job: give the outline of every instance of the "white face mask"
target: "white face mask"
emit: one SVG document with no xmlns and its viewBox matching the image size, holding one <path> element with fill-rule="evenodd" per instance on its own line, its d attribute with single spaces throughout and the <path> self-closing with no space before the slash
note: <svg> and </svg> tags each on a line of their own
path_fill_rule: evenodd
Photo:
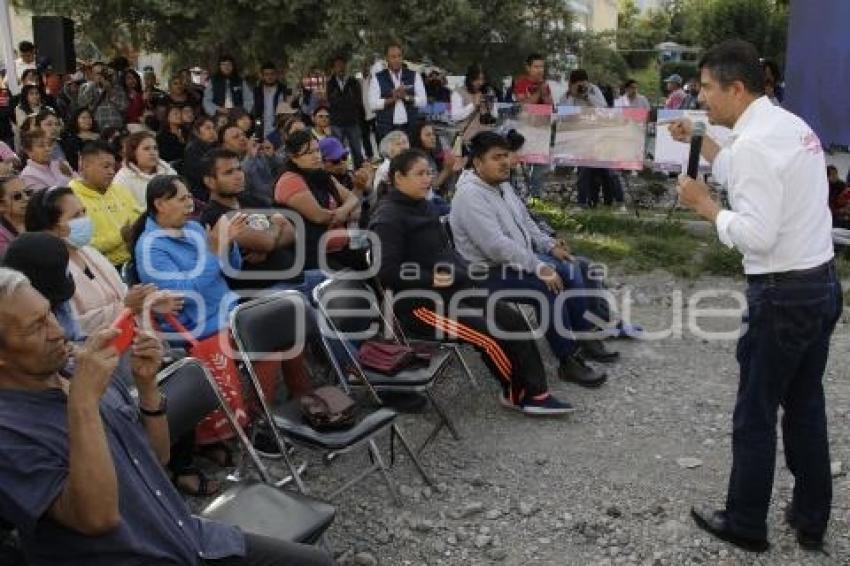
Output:
<svg viewBox="0 0 850 566">
<path fill-rule="evenodd" d="M 88 216 L 71 219 L 68 224 L 70 232 L 68 237 L 64 240 L 76 248 L 80 248 L 88 245 L 91 241 L 93 233 L 93 226 L 92 221 Z"/>
</svg>

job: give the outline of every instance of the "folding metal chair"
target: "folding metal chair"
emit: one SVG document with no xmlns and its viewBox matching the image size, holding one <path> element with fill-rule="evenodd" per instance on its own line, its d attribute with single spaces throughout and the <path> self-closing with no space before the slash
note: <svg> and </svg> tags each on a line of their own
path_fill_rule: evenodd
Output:
<svg viewBox="0 0 850 566">
<path fill-rule="evenodd" d="M 312 310 L 302 295 L 295 291 L 283 291 L 241 304 L 231 313 L 231 330 L 262 412 L 270 427 L 293 477 L 301 489 L 305 489 L 299 473 L 286 454 L 284 439 L 294 444 L 325 452 L 325 462 L 337 455 L 365 447 L 374 464 L 362 471 L 330 495 L 332 499 L 374 472 L 381 473 L 395 502 L 401 503 L 390 472 L 375 442 L 375 436 L 387 430 L 391 441 L 397 437 L 425 482 L 432 486 L 432 481 L 395 421 L 397 415 L 395 411 L 382 407 L 370 411 L 349 429 L 330 432 L 317 431 L 304 422 L 299 402 L 295 399 L 276 404 L 264 396 L 253 362 L 255 358 L 267 358 L 269 354 L 279 353 L 300 347 L 296 330 L 299 317 L 304 321 L 305 338 L 316 330 Z M 336 361 L 328 352 L 332 365 Z"/>
<path fill-rule="evenodd" d="M 215 499 L 201 512 L 201 516 L 237 526 L 245 532 L 305 544 L 323 542 L 325 532 L 335 518 L 335 509 L 331 505 L 303 494 L 286 491 L 274 487 L 272 478 L 251 444 L 243 428 L 221 393 L 214 379 L 200 362 L 192 358 L 184 358 L 161 371 L 157 378 L 160 387 L 169 399 L 167 418 L 171 435 L 176 438 L 190 432 L 204 416 L 216 409 L 222 409 L 245 451 L 256 467 L 262 481 L 246 481 L 229 488 Z"/>
<path fill-rule="evenodd" d="M 427 343 L 436 344 L 450 350 L 470 383 L 476 390 L 480 387 L 478 381 L 471 370 L 462 354 L 464 343 L 447 335 L 440 340 L 418 337 L 411 339 L 407 336 L 395 317 L 383 287 L 378 280 L 374 279 L 371 283 L 373 289 L 380 300 L 382 317 L 385 325 L 398 341 L 407 345 L 411 343 Z"/>
<path fill-rule="evenodd" d="M 450 349 L 440 348 L 425 367 L 416 367 L 404 369 L 390 376 L 364 368 L 359 362 L 356 353 L 347 337 L 353 336 L 358 340 L 370 339 L 380 335 L 382 326 L 387 329 L 396 343 L 403 343 L 396 334 L 392 322 L 384 319 L 380 300 L 372 287 L 364 280 L 344 278 L 326 280 L 314 289 L 314 300 L 325 324 L 322 328 L 321 336 L 327 350 L 331 352 L 330 339 L 335 340 L 343 346 L 351 365 L 347 368 L 342 368 L 336 359 L 332 363 L 344 387 L 357 386 L 357 381 L 352 382 L 346 370 L 350 368 L 358 380 L 377 392 L 418 393 L 427 396 L 439 420 L 416 452 L 421 453 L 445 426 L 455 440 L 460 440 L 460 435 L 445 409 L 433 394 L 433 386 L 448 367 L 452 353 Z"/>
</svg>

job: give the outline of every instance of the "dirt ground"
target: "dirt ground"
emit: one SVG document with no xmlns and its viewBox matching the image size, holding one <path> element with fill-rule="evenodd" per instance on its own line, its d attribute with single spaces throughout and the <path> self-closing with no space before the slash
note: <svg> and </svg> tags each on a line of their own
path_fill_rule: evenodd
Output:
<svg viewBox="0 0 850 566">
<path fill-rule="evenodd" d="M 714 540 L 695 527 L 687 514 L 693 502 L 723 503 L 730 464 L 731 416 L 737 384 L 734 339 L 711 340 L 695 335 L 689 324 L 689 302 L 695 293 L 717 290 L 742 291 L 741 281 L 705 278 L 695 282 L 677 281 L 662 271 L 645 275 L 611 277 L 611 285 L 619 296 L 631 292 L 635 305 L 631 318 L 653 332 L 669 328 L 672 320 L 682 320 L 682 335 L 647 341 L 610 340 L 610 346 L 622 352 L 622 361 L 608 367 L 610 381 L 599 390 L 588 390 L 556 380 L 551 353 L 545 348 L 552 390 L 580 409 L 564 419 L 534 419 L 506 410 L 497 404 L 497 386 L 474 351 L 464 352 L 481 384 L 473 389 L 457 368 L 438 387 L 438 397 L 446 403 L 463 439 L 455 442 L 445 433 L 423 453 L 423 462 L 438 485 L 427 487 L 403 457 L 393 470 L 405 503 L 396 508 L 377 474 L 333 500 L 339 512 L 329 534 L 339 563 L 363 565 L 606 565 L 762 564 L 767 565 L 850 564 L 850 478 L 844 473 L 850 465 L 850 386 L 848 374 L 850 328 L 846 312 L 834 335 L 826 385 L 833 462 L 843 463 L 834 480 L 834 505 L 826 553 L 801 552 L 781 515 L 790 497 L 791 483 L 780 448 L 769 526 L 772 549 L 764 555 L 747 554 Z M 299 450 L 298 457 L 309 461 L 305 480 L 316 495 L 327 494 L 369 461 L 363 452 L 340 456 L 328 468 L 312 455 Z M 739 326 L 735 301 L 714 299 L 702 303 L 732 310 L 725 319 L 700 320 L 703 331 L 736 331 Z M 401 416 L 402 429 L 415 441 L 422 441 L 434 420 L 427 414 Z M 675 315 L 676 293 L 682 294 L 685 309 Z"/>
</svg>

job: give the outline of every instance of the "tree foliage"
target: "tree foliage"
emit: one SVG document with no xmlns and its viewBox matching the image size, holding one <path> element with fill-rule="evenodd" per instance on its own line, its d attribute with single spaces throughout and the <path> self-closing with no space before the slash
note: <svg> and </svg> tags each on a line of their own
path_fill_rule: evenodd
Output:
<svg viewBox="0 0 850 566">
<path fill-rule="evenodd" d="M 684 24 L 683 39 L 706 48 L 726 40 L 735 38 L 747 40 L 755 45 L 764 56 L 783 61 L 786 48 L 788 19 L 788 2 L 781 0 L 687 0 L 682 7 Z"/>
<path fill-rule="evenodd" d="M 597 84 L 618 87 L 628 75 L 629 67 L 622 55 L 612 48 L 615 38 L 615 32 L 585 33 L 578 36 L 576 51 L 579 55 L 579 65 L 587 71 L 591 81 Z"/>
<path fill-rule="evenodd" d="M 266 59 L 278 62 L 287 58 L 303 69 L 322 66 L 331 54 L 343 51 L 357 59 L 381 52 L 388 38 L 397 38 L 405 44 L 408 58 L 426 60 L 462 73 L 468 64 L 479 61 L 499 75 L 520 70 L 525 54 L 531 50 L 562 54 L 567 48 L 570 16 L 563 0 L 503 0 L 496 9 L 490 0 L 435 0 L 427 4 L 417 0 L 342 0 L 320 3 L 309 0 L 69 0 L 13 0 L 16 4 L 39 14 L 56 13 L 73 18 L 81 31 L 107 54 L 141 48 L 165 53 L 175 64 L 208 63 L 223 51 L 232 54 L 245 65 L 252 66 Z"/>
<path fill-rule="evenodd" d="M 642 16 L 634 0 L 621 0 L 620 7 L 616 45 L 628 64 L 632 68 L 644 68 L 656 57 L 654 50 L 656 45 L 669 38 L 671 25 L 671 14 L 665 10 L 650 10 Z"/>
</svg>

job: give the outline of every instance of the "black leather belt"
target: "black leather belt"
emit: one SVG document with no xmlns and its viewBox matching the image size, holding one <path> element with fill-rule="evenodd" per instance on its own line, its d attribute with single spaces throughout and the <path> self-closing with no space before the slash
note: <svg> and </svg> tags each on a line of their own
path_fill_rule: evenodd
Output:
<svg viewBox="0 0 850 566">
<path fill-rule="evenodd" d="M 819 266 L 802 270 L 795 270 L 783 272 L 759 274 L 753 275 L 747 275 L 746 280 L 751 283 L 756 282 L 774 282 L 791 280 L 809 278 L 815 278 L 822 275 L 827 275 L 835 271 L 835 264 L 833 259 Z"/>
</svg>

